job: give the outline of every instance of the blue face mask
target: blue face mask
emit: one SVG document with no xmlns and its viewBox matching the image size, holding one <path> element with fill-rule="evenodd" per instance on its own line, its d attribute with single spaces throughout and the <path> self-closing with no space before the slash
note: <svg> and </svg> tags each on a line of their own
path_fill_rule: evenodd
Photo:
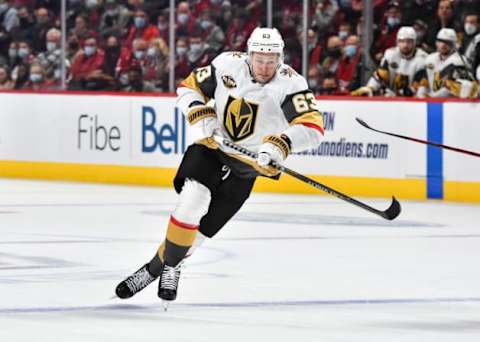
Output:
<svg viewBox="0 0 480 342">
<path fill-rule="evenodd" d="M 20 58 L 24 58 L 28 56 L 29 54 L 29 50 L 25 48 L 21 48 L 19 49 L 18 50 L 18 55 Z"/>
<path fill-rule="evenodd" d="M 142 60 L 144 58 L 145 54 L 145 52 L 140 50 L 138 50 L 134 52 L 134 55 L 135 59 L 140 60 Z"/>
<path fill-rule="evenodd" d="M 400 24 L 400 19 L 396 17 L 388 17 L 387 20 L 387 25 L 391 27 L 394 27 Z"/>
<path fill-rule="evenodd" d="M 212 23 L 208 20 L 202 20 L 200 23 L 201 28 L 205 30 L 211 27 L 212 25 Z"/>
<path fill-rule="evenodd" d="M 339 31 L 338 35 L 340 39 L 345 40 L 348 36 L 348 32 L 346 31 Z"/>
<path fill-rule="evenodd" d="M 135 17 L 134 22 L 135 26 L 138 28 L 143 28 L 146 24 L 146 19 L 142 17 Z"/>
<path fill-rule="evenodd" d="M 345 46 L 345 55 L 350 58 L 354 56 L 356 56 L 355 55 L 357 51 L 357 46 L 353 45 L 349 45 Z"/>
<path fill-rule="evenodd" d="M 94 46 L 86 46 L 84 49 L 85 55 L 88 56 L 88 57 L 93 55 L 96 51 L 96 47 Z"/>
</svg>

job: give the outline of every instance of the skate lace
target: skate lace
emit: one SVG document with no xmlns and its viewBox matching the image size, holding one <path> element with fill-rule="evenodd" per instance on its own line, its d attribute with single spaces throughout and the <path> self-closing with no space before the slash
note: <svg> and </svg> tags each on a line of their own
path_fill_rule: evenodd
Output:
<svg viewBox="0 0 480 342">
<path fill-rule="evenodd" d="M 134 292 L 136 292 L 142 289 L 152 282 L 155 278 L 150 275 L 146 269 L 141 269 L 140 271 L 135 273 L 129 277 L 126 281 L 128 287 Z"/>
<path fill-rule="evenodd" d="M 167 266 L 169 265 L 164 265 L 161 281 L 161 288 L 163 289 L 172 290 L 176 290 L 177 287 L 181 269 L 181 264 L 180 264 L 175 267 Z"/>
</svg>

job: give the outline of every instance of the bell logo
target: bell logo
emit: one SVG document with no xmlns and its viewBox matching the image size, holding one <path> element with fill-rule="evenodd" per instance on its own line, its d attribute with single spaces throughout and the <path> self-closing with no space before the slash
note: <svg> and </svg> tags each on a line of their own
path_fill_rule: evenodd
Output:
<svg viewBox="0 0 480 342">
<path fill-rule="evenodd" d="M 186 149 L 186 121 L 185 116 L 180 113 L 176 107 L 173 119 L 173 124 L 168 123 L 162 124 L 164 125 L 157 124 L 157 115 L 155 109 L 149 106 L 142 106 L 142 152 L 147 153 L 155 152 L 158 148 L 163 154 L 175 154 L 184 153 Z M 165 118 L 165 114 L 163 112 L 161 118 Z"/>
</svg>

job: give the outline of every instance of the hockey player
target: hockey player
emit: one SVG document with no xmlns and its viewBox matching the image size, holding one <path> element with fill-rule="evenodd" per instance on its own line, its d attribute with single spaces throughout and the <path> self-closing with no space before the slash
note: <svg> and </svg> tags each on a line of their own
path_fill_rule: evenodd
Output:
<svg viewBox="0 0 480 342">
<path fill-rule="evenodd" d="M 428 54 L 421 49 L 416 47 L 416 33 L 413 27 L 404 26 L 400 28 L 397 34 L 397 46 L 392 48 L 387 49 L 380 65 L 369 80 L 366 86 L 361 87 L 351 92 L 352 96 L 372 96 L 383 91 L 386 96 L 402 96 L 411 97 L 416 95 L 423 96 L 426 91 L 426 82 L 421 80 L 425 78 L 425 60 Z"/>
<path fill-rule="evenodd" d="M 468 71 L 469 66 L 465 64 L 465 60 L 456 50 L 456 45 L 457 39 L 455 31 L 449 28 L 443 28 L 437 33 L 436 44 L 437 52 L 431 54 L 427 57 L 426 62 L 427 78 L 429 86 L 429 91 L 428 96 L 433 97 L 449 97 L 472 98 L 477 97 L 477 83 L 474 79 L 472 74 Z"/>
<path fill-rule="evenodd" d="M 283 62 L 284 41 L 277 30 L 268 28 L 256 28 L 247 41 L 247 54 L 238 52 L 224 52 L 214 59 L 210 65 L 196 69 L 182 82 L 177 90 L 177 105 L 186 115 L 196 142 L 188 147 L 174 180 L 174 187 L 180 197 L 177 206 L 170 216 L 165 240 L 149 262 L 119 284 L 115 290 L 119 298 L 129 298 L 159 277 L 158 297 L 170 302 L 176 298 L 181 264 L 185 257 L 190 255 L 205 239 L 213 237 L 232 217 L 241 207 L 249 196 L 257 175 L 278 178 L 277 171 L 269 165 L 270 161 L 282 162 L 289 154 L 318 146 L 323 135 L 323 120 L 317 109 L 313 93 L 309 90 L 306 80 Z M 214 134 L 230 140 L 258 153 L 259 158 L 255 160 L 240 155 L 224 146 L 220 145 L 212 138 Z M 216 101 L 212 107 L 206 103 L 212 99 Z"/>
</svg>

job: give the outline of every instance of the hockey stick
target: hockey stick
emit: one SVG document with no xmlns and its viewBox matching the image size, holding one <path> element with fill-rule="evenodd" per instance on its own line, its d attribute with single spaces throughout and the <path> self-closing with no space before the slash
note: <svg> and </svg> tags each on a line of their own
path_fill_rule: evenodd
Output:
<svg viewBox="0 0 480 342">
<path fill-rule="evenodd" d="M 480 153 L 475 152 L 462 149 L 445 145 L 438 143 L 419 139 L 402 135 L 397 134 L 385 131 L 383 131 L 373 128 L 366 123 L 366 122 L 361 119 L 357 117 L 356 121 L 364 127 L 371 130 L 384 134 L 404 139 L 421 143 L 438 147 L 453 151 L 470 155 L 478 157 L 480 157 Z"/>
<path fill-rule="evenodd" d="M 374 208 L 368 205 L 331 188 L 286 167 L 273 161 L 269 164 L 278 170 L 312 186 L 329 194 L 366 210 L 382 217 L 388 220 L 393 220 L 400 214 L 401 210 L 400 203 L 392 195 L 392 202 L 388 209 L 382 211 Z M 257 158 L 257 154 L 228 140 L 221 137 L 215 136 L 215 140 L 226 146 L 231 148 L 245 155 L 255 159 Z"/>
</svg>

